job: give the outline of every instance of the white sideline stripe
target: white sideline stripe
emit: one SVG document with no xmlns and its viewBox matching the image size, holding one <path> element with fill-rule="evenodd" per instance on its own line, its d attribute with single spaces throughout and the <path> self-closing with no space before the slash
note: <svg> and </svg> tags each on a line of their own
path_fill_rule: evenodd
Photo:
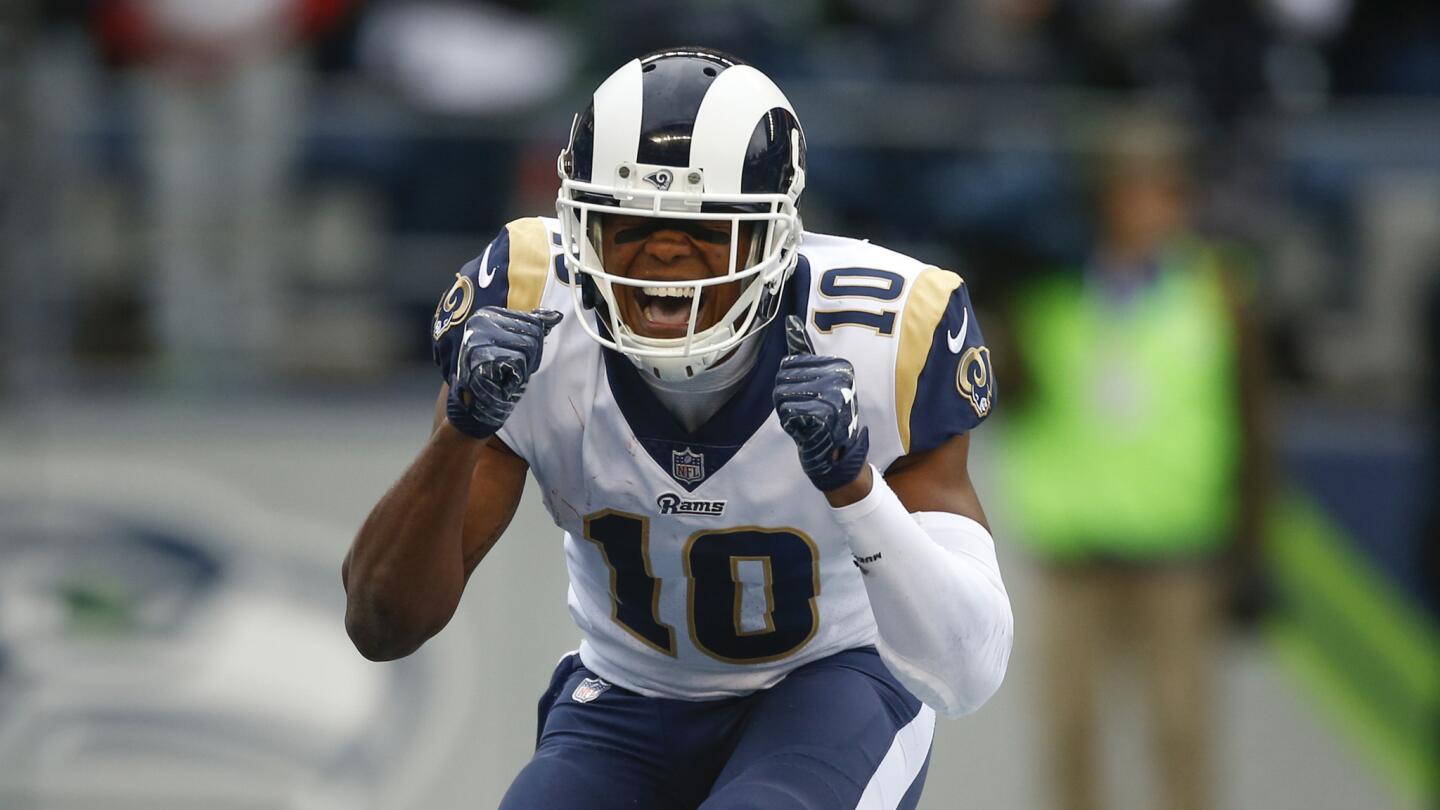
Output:
<svg viewBox="0 0 1440 810">
<path fill-rule="evenodd" d="M 739 65 L 723 70 L 708 89 L 696 114 L 690 153 L 690 167 L 705 170 L 704 190 L 708 193 L 739 193 L 745 154 L 752 135 L 762 116 L 771 109 L 778 107 L 794 113 L 791 104 L 770 79 L 753 67 Z"/>
<path fill-rule="evenodd" d="M 612 172 L 622 163 L 634 163 L 637 159 L 643 100 L 642 68 L 638 60 L 631 60 L 603 83 L 595 92 L 593 97 L 595 130 L 593 147 L 592 182 L 607 185 L 618 182 Z"/>
<path fill-rule="evenodd" d="M 922 704 L 920 710 L 912 720 L 898 731 L 889 749 L 864 790 L 855 810 L 895 810 L 919 774 L 929 753 L 937 714 L 930 706 Z"/>
</svg>

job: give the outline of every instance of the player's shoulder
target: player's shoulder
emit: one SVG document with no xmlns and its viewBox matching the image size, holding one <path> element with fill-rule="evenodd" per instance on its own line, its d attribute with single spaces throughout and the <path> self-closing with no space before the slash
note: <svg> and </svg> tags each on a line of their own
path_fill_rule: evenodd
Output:
<svg viewBox="0 0 1440 810">
<path fill-rule="evenodd" d="M 806 231 L 799 251 L 817 277 L 837 268 L 871 268 L 899 274 L 907 278 L 915 278 L 931 265 L 903 253 L 864 239 Z"/>
<path fill-rule="evenodd" d="M 475 308 L 486 306 L 499 306 L 528 311 L 539 305 L 554 275 L 554 257 L 557 251 L 558 225 L 554 219 L 530 217 L 508 222 L 480 253 L 462 266 L 439 301 L 432 326 L 432 339 L 439 340 L 445 333 L 461 324 Z"/>
<path fill-rule="evenodd" d="M 965 284 L 961 275 L 865 240 L 807 233 L 802 248 L 808 297 L 808 326 L 818 352 L 847 357 L 878 394 L 881 412 L 892 411 L 898 453 L 920 452 L 939 445 L 948 437 L 969 431 L 990 414 L 995 397 L 989 354 Z"/>
<path fill-rule="evenodd" d="M 431 324 L 432 354 L 449 380 L 462 324 L 480 307 L 493 306 L 529 311 L 541 305 L 566 312 L 570 306 L 570 297 L 565 289 L 563 268 L 559 262 L 559 222 L 553 218 L 530 217 L 513 220 L 502 227 L 479 254 L 467 262 L 456 272 L 438 301 Z"/>
<path fill-rule="evenodd" d="M 887 247 L 862 239 L 807 232 L 801 250 L 812 294 L 812 307 L 824 307 L 826 300 L 855 299 L 882 302 L 907 309 L 920 300 L 942 299 L 963 284 L 963 279 L 956 273 Z"/>
<path fill-rule="evenodd" d="M 806 288 L 811 330 L 824 335 L 859 335 L 868 330 L 875 346 L 894 349 L 894 339 L 903 337 L 906 330 L 929 334 L 951 303 L 951 294 L 964 286 L 960 275 L 867 240 L 807 232 L 802 246 L 801 285 Z M 847 349 L 858 350 L 863 346 L 848 340 Z M 842 327 L 862 327 L 859 331 Z"/>
</svg>

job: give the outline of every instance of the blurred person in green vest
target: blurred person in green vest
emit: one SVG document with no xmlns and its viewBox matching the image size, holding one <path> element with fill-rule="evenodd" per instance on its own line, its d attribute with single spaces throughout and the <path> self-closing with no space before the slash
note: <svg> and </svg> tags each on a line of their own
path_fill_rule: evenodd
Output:
<svg viewBox="0 0 1440 810">
<path fill-rule="evenodd" d="M 1223 252 L 1192 233 L 1185 131 L 1167 119 L 1145 114 L 1110 128 L 1095 178 L 1098 231 L 1093 249 L 1082 269 L 1048 275 L 1019 290 L 1007 324 L 1013 350 L 1007 390 L 1015 415 L 1005 430 L 1002 471 L 1017 537 L 1041 563 L 1047 711 L 1058 805 L 1068 810 L 1110 807 L 1100 794 L 1098 690 L 1112 660 L 1129 650 L 1143 687 L 1157 791 L 1153 806 L 1176 810 L 1198 810 L 1215 806 L 1212 753 L 1216 643 L 1228 574 L 1244 571 L 1236 581 L 1254 579 L 1262 484 L 1256 354 L 1238 286 L 1230 278 Z"/>
</svg>

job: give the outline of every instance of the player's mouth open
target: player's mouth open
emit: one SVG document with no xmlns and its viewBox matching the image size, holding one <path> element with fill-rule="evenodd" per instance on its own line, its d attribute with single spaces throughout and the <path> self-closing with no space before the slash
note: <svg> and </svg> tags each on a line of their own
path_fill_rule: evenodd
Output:
<svg viewBox="0 0 1440 810">
<path fill-rule="evenodd" d="M 695 293 L 695 288 L 687 286 L 653 287 L 634 290 L 636 303 L 648 326 L 664 332 L 677 331 L 682 332 L 688 327 Z M 702 294 L 701 307 L 705 302 Z"/>
</svg>

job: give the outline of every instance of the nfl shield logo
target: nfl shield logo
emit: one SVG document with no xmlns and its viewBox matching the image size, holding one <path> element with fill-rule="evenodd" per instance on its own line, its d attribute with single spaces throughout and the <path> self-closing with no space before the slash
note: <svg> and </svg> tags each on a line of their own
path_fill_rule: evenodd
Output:
<svg viewBox="0 0 1440 810">
<path fill-rule="evenodd" d="M 704 454 L 697 453 L 689 448 L 677 451 L 672 451 L 672 475 L 676 480 L 687 484 L 699 482 L 704 478 Z"/>
<path fill-rule="evenodd" d="M 572 693 L 572 700 L 578 703 L 588 703 L 594 700 L 610 688 L 610 684 L 598 678 L 586 678 L 578 685 Z"/>
</svg>

